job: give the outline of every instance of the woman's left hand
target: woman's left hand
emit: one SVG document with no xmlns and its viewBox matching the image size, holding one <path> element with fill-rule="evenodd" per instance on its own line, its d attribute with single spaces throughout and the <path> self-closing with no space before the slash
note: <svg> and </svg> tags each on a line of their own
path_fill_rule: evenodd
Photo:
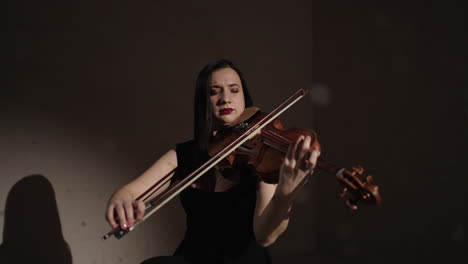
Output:
<svg viewBox="0 0 468 264">
<path fill-rule="evenodd" d="M 298 190 L 307 182 L 308 178 L 313 172 L 313 170 L 317 163 L 317 159 L 320 155 L 319 149 L 315 148 L 310 153 L 311 140 L 312 140 L 310 136 L 300 136 L 295 144 L 291 144 L 280 169 L 279 180 L 274 197 L 292 200 L 296 197 Z"/>
</svg>

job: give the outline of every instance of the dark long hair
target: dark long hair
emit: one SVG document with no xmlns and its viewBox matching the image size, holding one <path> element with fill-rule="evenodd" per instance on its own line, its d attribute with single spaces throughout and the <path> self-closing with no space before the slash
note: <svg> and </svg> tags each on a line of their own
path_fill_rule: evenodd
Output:
<svg viewBox="0 0 468 264">
<path fill-rule="evenodd" d="M 207 64 L 200 72 L 197 78 L 194 105 L 194 139 L 199 151 L 206 153 L 208 149 L 208 145 L 213 124 L 213 113 L 210 98 L 210 90 L 209 83 L 212 73 L 220 69 L 227 68 L 231 68 L 239 75 L 242 85 L 245 103 L 245 107 L 250 107 L 253 105 L 252 100 L 247 88 L 247 85 L 240 70 L 230 60 L 222 59 L 211 63 Z"/>
</svg>

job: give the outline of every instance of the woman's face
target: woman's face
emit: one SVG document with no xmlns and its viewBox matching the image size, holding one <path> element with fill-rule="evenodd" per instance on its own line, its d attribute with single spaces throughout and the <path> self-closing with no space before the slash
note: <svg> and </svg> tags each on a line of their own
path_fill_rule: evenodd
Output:
<svg viewBox="0 0 468 264">
<path fill-rule="evenodd" d="M 236 71 L 231 68 L 223 68 L 213 72 L 208 84 L 210 89 L 210 99 L 215 119 L 217 125 L 229 125 L 239 117 L 243 112 L 245 108 L 245 102 L 242 84 L 239 76 Z"/>
</svg>

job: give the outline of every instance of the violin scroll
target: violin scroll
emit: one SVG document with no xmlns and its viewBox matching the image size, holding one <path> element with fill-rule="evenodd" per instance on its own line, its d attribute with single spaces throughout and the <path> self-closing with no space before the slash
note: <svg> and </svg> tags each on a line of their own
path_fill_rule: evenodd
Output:
<svg viewBox="0 0 468 264">
<path fill-rule="evenodd" d="M 364 171 L 363 167 L 359 165 L 354 165 L 356 166 L 352 166 L 352 170 L 343 169 L 338 172 L 336 176 L 341 186 L 343 187 L 339 195 L 340 198 L 346 198 L 346 203 L 351 210 L 358 210 L 357 202 L 362 202 L 368 205 L 379 205 L 381 202 L 381 198 L 378 186 L 374 184 L 372 175 L 367 175 L 364 180 L 360 180 L 363 178 Z"/>
</svg>

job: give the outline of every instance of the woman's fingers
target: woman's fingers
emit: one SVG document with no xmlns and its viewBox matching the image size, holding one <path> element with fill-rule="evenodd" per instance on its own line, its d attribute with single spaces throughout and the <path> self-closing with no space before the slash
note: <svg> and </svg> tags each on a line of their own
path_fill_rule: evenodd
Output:
<svg viewBox="0 0 468 264">
<path fill-rule="evenodd" d="M 106 215 L 107 220 L 113 229 L 117 228 L 120 224 L 121 229 L 126 229 L 133 226 L 135 222 L 135 215 L 138 220 L 143 218 L 145 211 L 145 204 L 141 201 L 125 201 L 117 200 L 109 204 Z"/>
<path fill-rule="evenodd" d="M 311 138 L 310 136 L 305 136 L 305 137 L 301 145 L 301 148 L 298 154 L 297 160 L 303 161 L 308 157 L 306 157 L 308 153 L 310 148 Z M 300 163 L 303 164 L 303 162 Z"/>
<path fill-rule="evenodd" d="M 135 201 L 134 204 L 135 208 L 136 206 L 137 211 L 136 216 L 138 220 L 141 220 L 143 217 L 145 213 L 145 204 L 141 201 Z"/>
<path fill-rule="evenodd" d="M 301 156 L 303 156 L 303 152 L 304 144 L 306 143 L 305 140 L 306 138 L 302 135 L 301 135 L 296 143 L 295 148 L 293 160 L 294 158 L 296 161 L 300 161 L 301 160 Z"/>
<path fill-rule="evenodd" d="M 302 136 L 300 136 L 296 141 L 294 144 L 290 144 L 288 150 L 288 154 L 287 152 L 286 158 L 290 160 L 290 161 L 294 159 L 295 159 L 297 148 L 298 150 L 298 146 L 302 139 Z"/>
<path fill-rule="evenodd" d="M 287 152 L 283 163 L 286 167 L 291 169 L 294 170 L 296 166 L 296 157 L 295 159 L 297 148 L 298 150 L 298 145 L 299 145 L 302 139 L 302 136 L 300 136 L 296 141 L 294 144 L 289 144 Z"/>
<path fill-rule="evenodd" d="M 304 171 L 308 171 L 310 168 L 309 160 L 310 156 L 310 151 L 309 151 L 312 139 L 310 136 L 301 136 L 302 140 L 298 143 L 296 150 L 294 160 L 295 158 L 296 162 L 294 169 L 297 171 L 299 170 Z"/>
<path fill-rule="evenodd" d="M 287 168 L 288 167 L 297 172 L 298 170 L 305 171 L 311 171 L 315 167 L 317 156 L 318 158 L 319 153 L 315 152 L 310 152 L 310 147 L 313 139 L 309 136 L 300 135 L 294 144 L 289 144 L 288 151 L 285 157 L 284 164 Z"/>
<path fill-rule="evenodd" d="M 131 201 L 127 201 L 122 205 L 124 205 L 125 213 L 128 226 L 128 227 L 132 227 L 134 223 L 134 217 L 133 202 Z"/>
<path fill-rule="evenodd" d="M 115 205 L 115 212 L 121 228 L 124 229 L 125 229 L 128 227 L 125 214 L 124 208 L 122 203 L 121 202 L 117 202 Z"/>
<path fill-rule="evenodd" d="M 317 160 L 320 155 L 320 151 L 319 150 L 315 148 L 310 154 L 308 161 L 307 161 L 310 167 L 309 169 L 311 174 L 317 163 Z"/>
<path fill-rule="evenodd" d="M 118 226 L 117 223 L 115 222 L 114 215 L 114 211 L 115 207 L 114 204 L 110 204 L 107 211 L 106 218 L 108 222 L 114 230 Z"/>
</svg>

